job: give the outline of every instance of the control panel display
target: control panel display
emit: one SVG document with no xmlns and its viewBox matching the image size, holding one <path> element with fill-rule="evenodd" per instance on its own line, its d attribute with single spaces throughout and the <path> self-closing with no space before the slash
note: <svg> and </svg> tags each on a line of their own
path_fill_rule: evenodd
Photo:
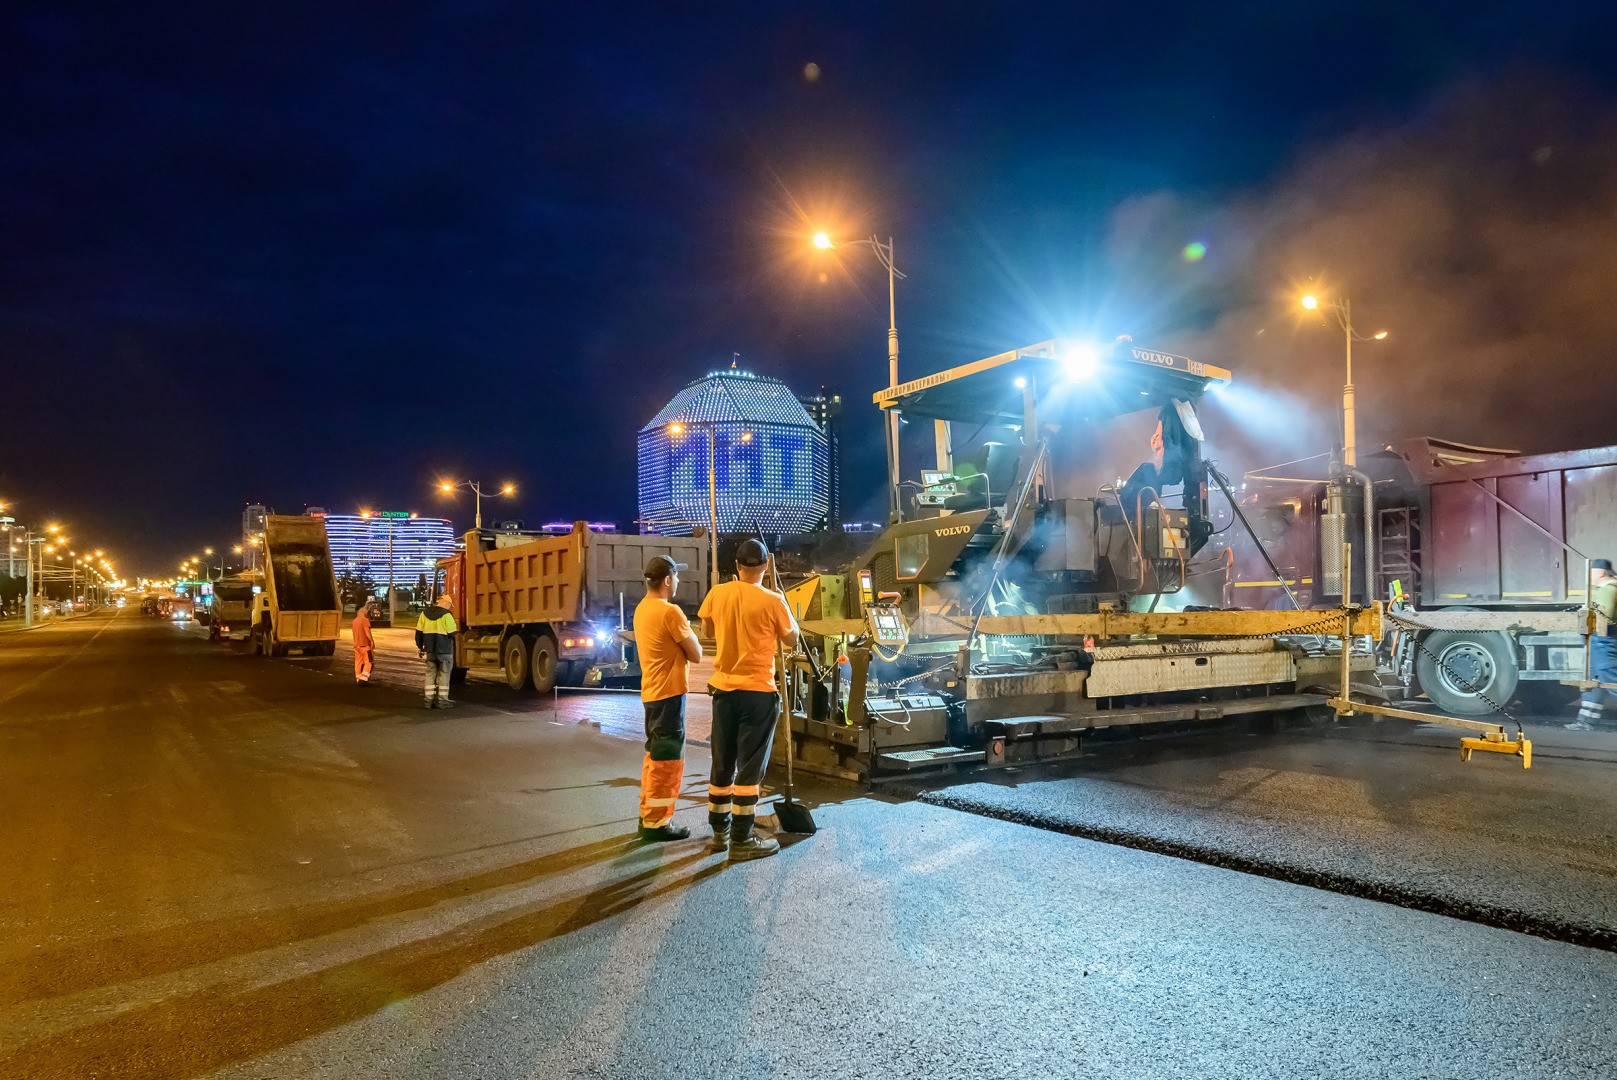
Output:
<svg viewBox="0 0 1617 1080">
<path fill-rule="evenodd" d="M 885 646 L 893 646 L 906 644 L 908 637 L 908 629 L 902 614 L 897 605 L 885 604 L 873 604 L 868 609 L 867 620 L 871 636 L 874 641 Z"/>
</svg>

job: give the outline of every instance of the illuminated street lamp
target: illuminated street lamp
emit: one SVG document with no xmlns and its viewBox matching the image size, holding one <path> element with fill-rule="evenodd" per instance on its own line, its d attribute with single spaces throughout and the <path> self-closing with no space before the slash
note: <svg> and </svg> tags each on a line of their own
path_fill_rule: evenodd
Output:
<svg viewBox="0 0 1617 1080">
<path fill-rule="evenodd" d="M 1360 335 L 1354 330 L 1351 319 L 1351 300 L 1345 297 L 1338 301 L 1321 299 L 1311 294 L 1300 298 L 1301 307 L 1311 311 L 1323 307 L 1331 311 L 1345 335 L 1346 357 L 1346 378 L 1343 390 L 1343 464 L 1346 469 L 1356 469 L 1356 432 L 1354 390 L 1352 375 L 1352 345 L 1354 341 L 1383 340 L 1388 336 L 1388 331 L 1382 330 L 1370 335 Z"/>
<path fill-rule="evenodd" d="M 467 481 L 461 482 L 445 481 L 440 483 L 440 489 L 445 493 L 452 493 L 457 487 L 465 487 L 472 491 L 476 497 L 475 506 L 475 528 L 481 530 L 481 500 L 485 495 L 477 481 Z M 489 498 L 496 495 L 507 496 L 514 495 L 514 485 L 506 482 L 497 493 L 489 493 Z"/>
<path fill-rule="evenodd" d="M 718 539 L 716 497 L 716 431 L 712 422 L 698 421 L 672 422 L 669 427 L 670 435 L 679 436 L 683 434 L 687 426 L 697 427 L 706 433 L 708 442 L 708 471 L 710 502 L 710 564 L 709 585 L 710 589 L 718 585 Z M 748 431 L 740 435 L 740 442 L 751 442 L 752 433 Z"/>
<path fill-rule="evenodd" d="M 889 283 L 889 310 L 890 322 L 888 334 L 889 387 L 898 385 L 898 340 L 896 328 L 896 279 L 902 279 L 906 276 L 895 268 L 892 237 L 884 245 L 875 235 L 870 238 L 846 242 L 843 246 L 869 246 L 888 273 Z M 890 521 L 897 523 L 902 517 L 899 489 L 899 425 L 897 409 L 887 409 L 887 441 L 889 476 Z M 812 237 L 815 248 L 829 251 L 837 247 L 828 233 L 818 232 Z M 939 443 L 940 447 L 946 443 L 940 426 Z"/>
</svg>

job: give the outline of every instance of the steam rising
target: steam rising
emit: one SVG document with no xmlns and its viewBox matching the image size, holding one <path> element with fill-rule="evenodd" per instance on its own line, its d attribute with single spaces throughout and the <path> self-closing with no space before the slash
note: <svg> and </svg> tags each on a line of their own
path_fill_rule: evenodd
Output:
<svg viewBox="0 0 1617 1080">
<path fill-rule="evenodd" d="M 1396 130 L 1358 136 L 1307 154 L 1277 185 L 1223 207 L 1198 207 L 1174 196 L 1156 195 L 1124 205 L 1114 221 L 1114 248 L 1139 245 L 1178 255 L 1187 237 L 1206 238 L 1207 257 L 1174 273 L 1187 284 L 1179 307 L 1217 314 L 1158 338 L 1177 352 L 1231 368 L 1248 398 L 1206 402 L 1211 437 L 1236 452 L 1247 467 L 1328 449 L 1338 441 L 1344 334 L 1322 311 L 1305 312 L 1296 301 L 1304 293 L 1351 298 L 1355 329 L 1366 335 L 1389 329 L 1387 340 L 1354 343 L 1360 454 L 1386 441 L 1422 434 L 1538 452 L 1617 442 L 1617 113 L 1568 89 L 1517 84 L 1455 92 Z"/>
</svg>

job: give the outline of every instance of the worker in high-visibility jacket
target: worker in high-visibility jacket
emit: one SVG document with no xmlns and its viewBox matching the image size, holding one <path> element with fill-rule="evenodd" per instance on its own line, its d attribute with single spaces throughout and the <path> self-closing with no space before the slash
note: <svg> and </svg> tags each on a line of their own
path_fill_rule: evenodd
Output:
<svg viewBox="0 0 1617 1080">
<path fill-rule="evenodd" d="M 351 625 L 352 644 L 354 652 L 355 680 L 357 684 L 368 685 L 373 666 L 374 642 L 372 631 L 373 607 L 368 603 L 359 608 Z"/>
<path fill-rule="evenodd" d="M 762 585 L 770 554 L 760 539 L 745 539 L 736 548 L 737 578 L 711 588 L 697 613 L 717 646 L 710 687 L 713 696 L 709 814 L 714 849 L 728 848 L 729 861 L 739 862 L 768 857 L 779 851 L 779 841 L 754 835 L 756 806 L 782 704 L 776 682 L 777 647 L 795 648 L 799 636 L 784 596 Z"/>
<path fill-rule="evenodd" d="M 415 638 L 419 654 L 426 663 L 424 691 L 424 708 L 451 708 L 454 704 L 449 698 L 449 686 L 454 660 L 454 635 L 459 628 L 450 610 L 452 600 L 448 594 L 444 594 L 418 617 Z"/>
<path fill-rule="evenodd" d="M 682 781 L 685 738 L 684 717 L 688 664 L 701 660 L 702 649 L 683 610 L 672 601 L 678 590 L 678 572 L 687 567 L 662 556 L 653 556 L 644 567 L 646 593 L 634 612 L 633 625 L 641 677 L 646 736 L 641 785 L 639 837 L 646 842 L 660 842 L 685 839 L 691 831 L 672 822 Z"/>
<path fill-rule="evenodd" d="M 1591 588 L 1589 604 L 1607 620 L 1604 632 L 1590 638 L 1590 675 L 1593 682 L 1617 684 L 1617 575 L 1610 560 L 1601 558 L 1591 561 Z M 1594 686 L 1584 691 L 1577 720 L 1564 726 L 1569 730 L 1580 731 L 1607 729 L 1613 726 L 1606 716 L 1607 697 L 1617 697 L 1609 691 Z"/>
</svg>

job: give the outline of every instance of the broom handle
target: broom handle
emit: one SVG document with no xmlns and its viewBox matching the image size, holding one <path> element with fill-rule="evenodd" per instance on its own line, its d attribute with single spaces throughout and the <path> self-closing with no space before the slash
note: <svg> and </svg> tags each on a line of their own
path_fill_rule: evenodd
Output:
<svg viewBox="0 0 1617 1080">
<path fill-rule="evenodd" d="M 786 723 L 786 760 L 787 772 L 786 799 L 791 802 L 794 794 L 794 744 L 791 713 L 787 689 L 785 651 L 778 638 L 776 643 L 777 659 L 777 686 Z M 774 557 L 770 555 L 769 569 L 773 586 L 776 592 L 781 595 L 785 604 L 784 595 L 780 588 Z M 789 603 L 786 608 L 791 619 L 791 613 Z M 796 624 L 793 618 L 794 628 Z"/>
</svg>

